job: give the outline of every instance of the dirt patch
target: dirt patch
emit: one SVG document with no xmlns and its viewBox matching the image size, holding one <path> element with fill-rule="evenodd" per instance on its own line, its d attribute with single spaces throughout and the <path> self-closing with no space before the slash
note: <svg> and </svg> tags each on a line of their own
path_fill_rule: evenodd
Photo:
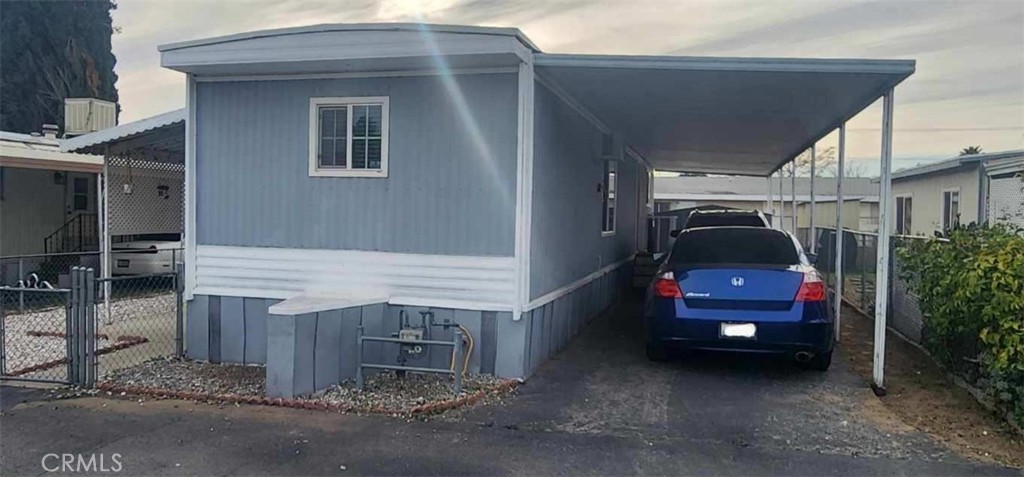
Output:
<svg viewBox="0 0 1024 477">
<path fill-rule="evenodd" d="M 978 403 L 970 393 L 952 383 L 932 358 L 890 331 L 886 340 L 885 378 L 886 396 L 871 403 L 865 403 L 861 410 L 864 417 L 881 426 L 897 429 L 901 425 L 891 422 L 894 416 L 906 424 L 929 434 L 955 451 L 967 457 L 1024 468 L 1024 442 L 1010 431 L 1007 425 Z M 869 381 L 872 375 L 873 321 L 846 306 L 843 313 L 841 355 L 860 376 Z M 884 405 L 885 410 L 878 407 L 879 402 Z"/>
</svg>

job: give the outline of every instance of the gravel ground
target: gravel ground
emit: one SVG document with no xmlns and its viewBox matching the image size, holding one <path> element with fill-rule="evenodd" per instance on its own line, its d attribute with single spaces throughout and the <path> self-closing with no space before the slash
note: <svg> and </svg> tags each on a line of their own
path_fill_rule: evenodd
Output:
<svg viewBox="0 0 1024 477">
<path fill-rule="evenodd" d="M 235 394 L 245 396 L 262 396 L 265 382 L 265 368 L 261 366 L 250 366 L 223 364 L 211 364 L 167 358 L 162 358 L 143 363 L 133 367 L 121 369 L 108 375 L 105 382 L 125 386 L 148 387 L 169 390 L 195 392 L 214 394 Z"/>
<path fill-rule="evenodd" d="M 106 382 L 117 385 L 214 394 L 233 394 L 243 396 L 263 396 L 265 381 L 265 368 L 261 366 L 251 366 L 204 363 L 166 358 L 162 358 L 117 371 L 107 376 Z M 346 382 L 300 398 L 317 402 L 325 402 L 364 410 L 381 409 L 402 413 L 420 405 L 454 399 L 452 377 L 445 375 L 409 374 L 403 379 L 398 379 L 393 372 L 381 372 L 367 378 L 365 389 L 361 391 L 356 388 L 354 382 Z M 500 384 L 503 380 L 487 375 L 470 375 L 463 378 L 462 397 L 482 389 L 490 389 Z"/>
<path fill-rule="evenodd" d="M 363 409 L 381 408 L 401 412 L 432 402 L 446 401 L 457 397 L 453 391 L 453 377 L 446 375 L 408 373 L 404 379 L 397 378 L 394 372 L 381 372 L 366 378 L 364 390 L 358 390 L 353 382 L 347 381 L 308 396 L 312 400 L 345 405 Z M 500 384 L 503 380 L 487 375 L 467 375 L 463 379 L 462 397 L 483 389 L 490 389 Z"/>
</svg>

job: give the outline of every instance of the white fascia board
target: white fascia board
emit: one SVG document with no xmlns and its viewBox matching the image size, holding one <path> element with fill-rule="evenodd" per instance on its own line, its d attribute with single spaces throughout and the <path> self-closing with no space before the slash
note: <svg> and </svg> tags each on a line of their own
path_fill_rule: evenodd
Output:
<svg viewBox="0 0 1024 477">
<path fill-rule="evenodd" d="M 308 73 L 286 74 L 242 75 L 210 76 L 197 76 L 197 82 L 211 82 L 266 81 L 301 80 L 333 79 L 372 78 L 407 77 L 433 76 L 446 75 L 509 74 L 518 72 L 518 67 L 503 67 L 461 68 L 443 71 L 437 69 L 425 70 L 381 71 L 372 71 L 333 73 Z"/>
<path fill-rule="evenodd" d="M 95 155 L 61 152 L 55 148 L 51 149 L 42 149 L 23 147 L 16 147 L 0 144 L 0 156 L 7 158 L 18 158 L 37 161 L 42 165 L 51 162 L 57 162 L 78 163 L 86 165 L 102 167 L 104 157 Z"/>
<path fill-rule="evenodd" d="M 599 68 L 647 69 L 722 71 L 779 72 L 854 73 L 910 75 L 915 71 L 915 60 L 824 59 L 780 58 L 746 58 L 712 57 L 600 55 L 560 54 L 536 53 L 535 65 L 540 66 Z"/>
<path fill-rule="evenodd" d="M 443 24 L 394 23 L 354 23 L 352 24 L 323 24 L 246 32 L 216 37 L 176 42 L 164 44 L 157 47 L 159 52 L 163 52 L 192 47 L 234 42 L 267 37 L 340 31 L 414 31 L 418 32 L 425 30 L 437 33 L 477 34 L 482 35 L 514 37 L 526 47 L 534 51 L 540 50 L 519 28 L 470 26 Z"/>
</svg>

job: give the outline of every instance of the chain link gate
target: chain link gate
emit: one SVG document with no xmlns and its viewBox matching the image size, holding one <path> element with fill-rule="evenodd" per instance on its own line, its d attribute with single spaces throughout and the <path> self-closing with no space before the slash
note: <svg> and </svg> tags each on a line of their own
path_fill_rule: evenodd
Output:
<svg viewBox="0 0 1024 477">
<path fill-rule="evenodd" d="M 180 272 L 172 273 L 97 279 L 93 268 L 75 267 L 71 270 L 70 289 L 32 289 L 3 287 L 0 327 L 0 379 L 72 384 L 89 388 L 106 376 L 154 359 L 183 356 L 183 288 Z M 110 290 L 109 297 L 103 295 L 106 288 Z"/>
</svg>

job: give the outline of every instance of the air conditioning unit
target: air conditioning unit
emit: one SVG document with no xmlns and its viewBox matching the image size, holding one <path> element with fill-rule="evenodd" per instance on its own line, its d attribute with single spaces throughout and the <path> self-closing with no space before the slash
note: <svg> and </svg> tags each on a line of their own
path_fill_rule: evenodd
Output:
<svg viewBox="0 0 1024 477">
<path fill-rule="evenodd" d="M 64 100 L 65 137 L 80 135 L 102 130 L 116 125 L 116 103 L 93 98 L 68 98 Z"/>
</svg>

